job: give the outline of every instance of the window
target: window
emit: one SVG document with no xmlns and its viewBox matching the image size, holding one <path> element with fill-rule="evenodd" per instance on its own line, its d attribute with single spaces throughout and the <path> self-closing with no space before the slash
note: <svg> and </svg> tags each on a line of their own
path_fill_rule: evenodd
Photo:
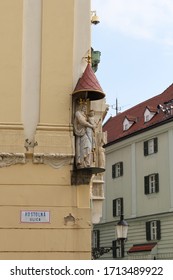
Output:
<svg viewBox="0 0 173 280">
<path fill-rule="evenodd" d="M 144 190 L 145 194 L 150 194 L 159 192 L 159 174 L 157 173 L 153 174 L 152 174 L 144 177 Z"/>
<path fill-rule="evenodd" d="M 128 119 L 126 118 L 125 117 L 123 124 L 123 129 L 124 131 L 129 129 L 131 125 Z"/>
<path fill-rule="evenodd" d="M 92 248 L 99 248 L 100 246 L 100 231 L 98 230 L 93 230 L 92 235 Z"/>
<path fill-rule="evenodd" d="M 145 122 L 148 122 L 150 119 L 150 115 L 145 115 Z"/>
<path fill-rule="evenodd" d="M 120 216 L 123 214 L 123 198 L 116 198 L 118 199 L 114 199 L 113 202 L 113 217 Z"/>
<path fill-rule="evenodd" d="M 146 238 L 148 241 L 153 240 L 160 240 L 161 238 L 161 224 L 159 220 L 154 220 L 152 221 L 146 222 Z"/>
<path fill-rule="evenodd" d="M 149 107 L 151 108 L 146 108 L 144 114 L 144 122 L 148 122 L 149 121 L 154 117 L 156 113 L 156 109 L 154 108 Z"/>
<path fill-rule="evenodd" d="M 113 165 L 112 166 L 112 178 L 116 178 L 122 176 L 123 176 L 123 162 L 119 162 Z"/>
<path fill-rule="evenodd" d="M 112 243 L 112 248 L 113 258 L 123 258 L 124 256 L 124 246 L 123 242 L 120 241 L 122 240 L 113 240 Z"/>
<path fill-rule="evenodd" d="M 128 119 L 126 116 L 123 122 L 123 131 L 125 131 L 129 129 L 136 121 L 136 118 L 132 117 L 133 116 L 128 116 Z"/>
<path fill-rule="evenodd" d="M 156 138 L 152 138 L 154 139 L 151 139 L 147 141 L 144 142 L 144 154 L 145 156 L 150 155 L 154 153 L 157 153 L 158 149 L 158 139 Z"/>
</svg>

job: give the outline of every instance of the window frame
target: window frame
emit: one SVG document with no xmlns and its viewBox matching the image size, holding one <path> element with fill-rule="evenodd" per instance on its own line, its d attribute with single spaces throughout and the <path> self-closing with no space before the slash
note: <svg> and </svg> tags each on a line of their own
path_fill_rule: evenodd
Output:
<svg viewBox="0 0 173 280">
<path fill-rule="evenodd" d="M 154 174 L 150 174 L 146 176 L 144 176 L 144 192 L 147 196 L 149 194 L 158 193 L 159 191 L 159 173 L 152 173 Z"/>
<path fill-rule="evenodd" d="M 160 220 L 154 220 L 146 222 L 146 239 L 147 241 L 151 241 L 151 240 L 153 241 L 162 239 L 161 238 L 161 224 Z"/>
<path fill-rule="evenodd" d="M 150 109 L 146 107 L 144 114 L 144 123 L 149 122 L 156 114 L 156 112 L 153 112 L 149 110 Z"/>
<path fill-rule="evenodd" d="M 112 243 L 112 255 L 113 259 L 119 259 L 124 257 L 124 243 L 117 239 L 118 240 L 113 240 Z"/>
<path fill-rule="evenodd" d="M 117 198 L 112 201 L 113 210 L 112 214 L 113 212 L 113 217 L 117 217 L 123 215 L 123 199 L 124 198 L 120 197 L 118 198 Z"/>
<path fill-rule="evenodd" d="M 93 230 L 92 233 L 92 248 L 100 248 L 100 230 Z"/>
<path fill-rule="evenodd" d="M 131 127 L 135 122 L 136 121 L 130 120 L 126 117 L 125 116 L 123 123 L 123 130 L 124 132 L 130 129 Z"/>
<path fill-rule="evenodd" d="M 118 162 L 112 165 L 112 177 L 113 179 L 118 178 L 122 176 L 123 176 L 123 162 Z"/>
<path fill-rule="evenodd" d="M 158 152 L 158 139 L 159 138 L 155 137 L 153 138 L 152 138 L 146 141 L 144 141 L 144 156 L 148 156 Z M 152 147 L 150 146 L 152 143 Z"/>
<path fill-rule="evenodd" d="M 157 240 L 157 221 L 155 220 L 156 221 L 151 221 L 150 224 L 150 230 L 151 240 Z"/>
</svg>

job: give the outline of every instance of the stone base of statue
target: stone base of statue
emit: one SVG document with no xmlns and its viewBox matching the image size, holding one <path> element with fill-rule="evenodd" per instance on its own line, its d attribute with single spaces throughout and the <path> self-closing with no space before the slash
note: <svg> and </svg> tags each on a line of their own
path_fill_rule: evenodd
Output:
<svg viewBox="0 0 173 280">
<path fill-rule="evenodd" d="M 71 174 L 71 184 L 74 185 L 88 185 L 90 182 L 92 175 L 102 173 L 106 170 L 105 169 L 100 167 L 85 167 L 87 168 L 74 169 Z"/>
</svg>

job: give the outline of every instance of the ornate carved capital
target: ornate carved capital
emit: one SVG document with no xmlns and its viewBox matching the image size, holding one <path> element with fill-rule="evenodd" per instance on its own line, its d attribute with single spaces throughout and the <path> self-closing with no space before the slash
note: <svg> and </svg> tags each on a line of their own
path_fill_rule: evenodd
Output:
<svg viewBox="0 0 173 280">
<path fill-rule="evenodd" d="M 52 153 L 47 154 L 41 153 L 34 153 L 33 156 L 33 163 L 38 164 L 46 164 L 52 167 L 57 169 L 60 168 L 65 165 L 72 164 L 74 156 L 73 155 L 61 154 Z"/>
<path fill-rule="evenodd" d="M 0 168 L 5 167 L 6 167 L 16 164 L 25 164 L 26 162 L 26 158 L 24 153 L 0 153 Z"/>
</svg>

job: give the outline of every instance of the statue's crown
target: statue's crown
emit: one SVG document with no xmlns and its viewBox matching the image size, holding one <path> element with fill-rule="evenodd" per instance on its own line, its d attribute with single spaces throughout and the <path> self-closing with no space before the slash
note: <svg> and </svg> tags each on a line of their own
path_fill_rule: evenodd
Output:
<svg viewBox="0 0 173 280">
<path fill-rule="evenodd" d="M 78 104 L 81 105 L 87 105 L 87 100 L 85 99 L 80 98 L 78 101 Z"/>
</svg>

